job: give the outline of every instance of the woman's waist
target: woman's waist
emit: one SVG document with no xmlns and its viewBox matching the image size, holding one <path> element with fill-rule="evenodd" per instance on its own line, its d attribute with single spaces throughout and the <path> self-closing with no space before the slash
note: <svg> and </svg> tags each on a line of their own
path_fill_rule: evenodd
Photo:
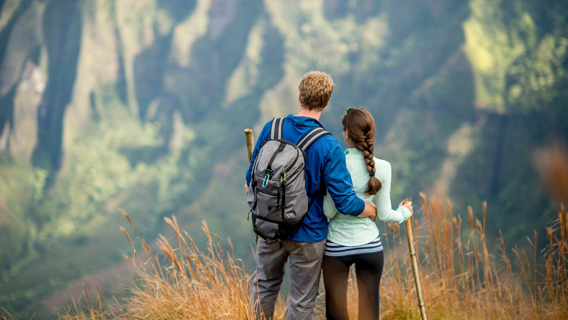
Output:
<svg viewBox="0 0 568 320">
<path fill-rule="evenodd" d="M 328 240 L 326 244 L 325 255 L 330 256 L 344 256 L 358 254 L 374 253 L 376 252 L 383 251 L 382 243 L 381 242 L 380 237 L 377 236 L 368 242 L 354 245 L 350 244 L 345 245 L 345 244 L 338 243 Z"/>
<path fill-rule="evenodd" d="M 376 223 L 367 217 L 359 217 L 341 214 L 342 213 L 337 213 L 333 218 L 329 220 L 329 224 L 334 225 L 338 227 L 345 226 L 369 226 L 376 227 Z"/>
<path fill-rule="evenodd" d="M 344 245 L 358 245 L 370 242 L 377 238 L 379 234 L 379 231 L 375 223 L 369 219 L 360 219 L 363 220 L 367 220 L 366 222 L 360 221 L 353 222 L 352 220 L 346 220 L 332 219 L 328 226 L 328 240 Z"/>
</svg>

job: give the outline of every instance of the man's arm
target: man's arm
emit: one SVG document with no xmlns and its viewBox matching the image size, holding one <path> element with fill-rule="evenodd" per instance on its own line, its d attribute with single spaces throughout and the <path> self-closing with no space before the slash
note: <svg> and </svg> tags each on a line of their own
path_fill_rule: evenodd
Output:
<svg viewBox="0 0 568 320">
<path fill-rule="evenodd" d="M 365 208 L 363 212 L 360 215 L 356 216 L 362 218 L 366 217 L 370 218 L 372 221 L 376 221 L 377 217 L 377 209 L 375 205 L 375 204 L 369 202 L 365 202 Z"/>
<path fill-rule="evenodd" d="M 326 217 L 331 219 L 337 214 L 339 214 L 332 197 L 328 194 L 324 197 L 323 210 Z M 377 210 L 375 204 L 371 203 L 365 202 L 365 208 L 361 214 L 356 217 L 368 217 L 375 221 L 377 216 Z"/>
<path fill-rule="evenodd" d="M 351 177 L 347 169 L 345 156 L 341 147 L 337 141 L 334 142 L 324 164 L 324 179 L 329 194 L 333 200 L 336 207 L 339 212 L 347 215 L 363 217 L 371 217 L 372 219 L 376 217 L 376 207 L 372 204 L 367 204 L 357 196 L 353 189 Z"/>
</svg>

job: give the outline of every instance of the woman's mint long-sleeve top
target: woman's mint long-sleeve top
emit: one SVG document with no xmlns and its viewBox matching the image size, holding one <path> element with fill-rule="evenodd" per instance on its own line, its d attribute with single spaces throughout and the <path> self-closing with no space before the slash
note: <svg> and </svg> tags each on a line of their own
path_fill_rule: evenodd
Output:
<svg viewBox="0 0 568 320">
<path fill-rule="evenodd" d="M 375 204 L 377 208 L 377 216 L 381 221 L 402 223 L 411 215 L 410 211 L 404 207 L 400 207 L 396 210 L 392 209 L 390 194 L 392 171 L 390 163 L 387 161 L 375 158 L 375 176 L 382 182 L 382 187 L 376 195 L 370 195 L 365 192 L 367 188 L 370 176 L 365 163 L 363 153 L 355 148 L 350 148 L 345 151 L 347 168 L 351 176 L 353 187 L 358 197 L 367 202 L 371 202 Z M 324 199 L 324 214 L 330 219 L 328 227 L 328 240 L 344 246 L 356 246 L 365 244 L 371 242 L 379 236 L 379 231 L 375 222 L 368 218 L 360 218 L 339 213 L 331 197 L 327 194 Z"/>
</svg>

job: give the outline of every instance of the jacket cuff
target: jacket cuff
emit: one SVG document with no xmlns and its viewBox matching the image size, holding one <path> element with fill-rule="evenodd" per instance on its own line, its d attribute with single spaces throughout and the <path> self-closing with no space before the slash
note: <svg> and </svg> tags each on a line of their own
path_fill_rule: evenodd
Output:
<svg viewBox="0 0 568 320">
<path fill-rule="evenodd" d="M 349 215 L 354 216 L 358 216 L 363 213 L 364 210 L 366 205 L 365 203 L 366 202 L 361 199 L 357 197 L 358 203 L 355 208 L 353 212 L 349 213 Z"/>
<path fill-rule="evenodd" d="M 405 221 L 410 217 L 412 216 L 412 215 L 409 209 L 403 206 L 399 206 L 398 210 L 400 211 L 404 219 L 399 223 L 401 223 Z"/>
</svg>

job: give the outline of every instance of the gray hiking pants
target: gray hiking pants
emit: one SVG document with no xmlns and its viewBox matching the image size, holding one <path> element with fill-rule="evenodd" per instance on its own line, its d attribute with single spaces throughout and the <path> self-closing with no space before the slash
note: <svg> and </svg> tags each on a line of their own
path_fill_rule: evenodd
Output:
<svg viewBox="0 0 568 320">
<path fill-rule="evenodd" d="M 285 240 L 282 247 L 278 241 L 267 245 L 263 239 L 258 239 L 257 247 L 256 275 L 252 284 L 252 295 L 251 300 L 255 308 L 257 319 L 272 319 L 274 310 L 284 273 L 286 261 L 290 258 L 290 277 L 291 281 L 289 298 L 290 304 L 287 314 L 287 320 L 310 320 L 314 318 L 314 308 L 317 295 L 326 240 L 315 243 L 301 242 Z"/>
</svg>

